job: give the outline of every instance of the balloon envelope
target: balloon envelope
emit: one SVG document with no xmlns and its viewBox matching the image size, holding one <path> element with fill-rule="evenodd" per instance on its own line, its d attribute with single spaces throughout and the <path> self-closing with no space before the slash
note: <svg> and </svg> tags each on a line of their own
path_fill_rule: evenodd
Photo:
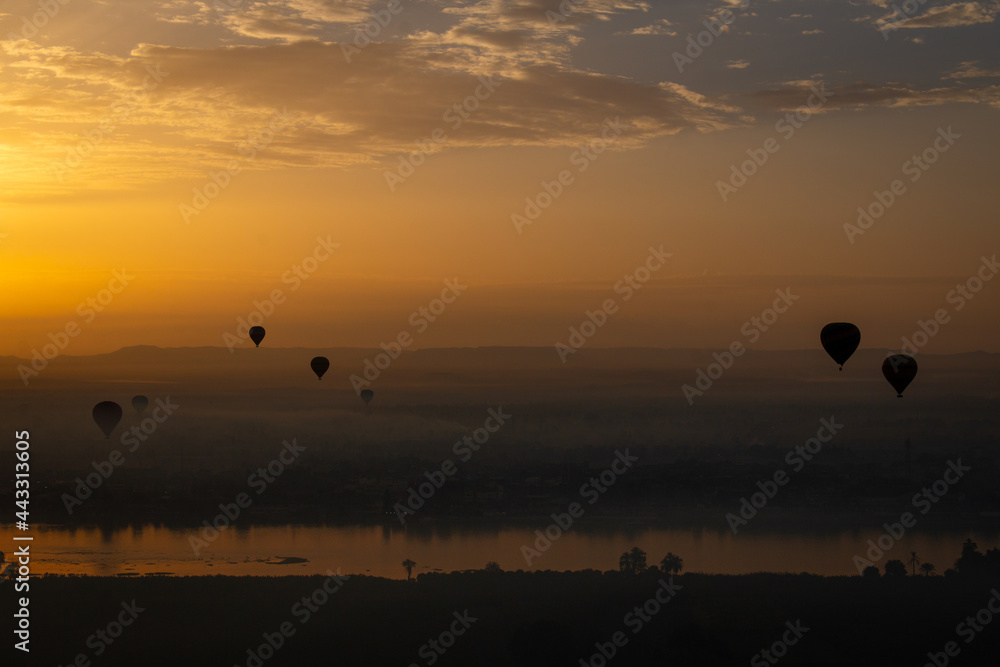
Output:
<svg viewBox="0 0 1000 667">
<path fill-rule="evenodd" d="M 834 361 L 840 365 L 840 370 L 843 370 L 843 365 L 857 349 L 860 343 L 861 336 L 860 331 L 854 324 L 841 322 L 828 324 L 821 330 L 821 342 L 825 350 Z"/>
<path fill-rule="evenodd" d="M 137 395 L 132 398 L 131 403 L 136 412 L 141 415 L 147 407 L 149 402 L 147 397 L 143 395 Z"/>
<path fill-rule="evenodd" d="M 249 335 L 251 339 L 255 344 L 258 348 L 260 343 L 264 338 L 266 333 L 264 328 L 260 326 L 253 326 L 249 331 Z"/>
<path fill-rule="evenodd" d="M 310 363 L 311 368 L 320 380 L 327 370 L 329 369 L 330 363 L 326 357 L 319 356 L 313 358 Z"/>
<path fill-rule="evenodd" d="M 883 374 L 887 380 L 897 392 L 897 397 L 902 397 L 902 393 L 907 386 L 912 382 L 917 372 L 917 362 L 911 357 L 907 355 L 891 355 L 884 360 L 882 367 Z"/>
<path fill-rule="evenodd" d="M 361 391 L 360 396 L 366 405 L 371 401 L 374 395 L 374 391 L 367 389 Z"/>
<path fill-rule="evenodd" d="M 110 401 L 99 402 L 93 409 L 92 414 L 94 420 L 105 435 L 107 439 L 120 421 L 122 417 L 122 408 L 117 403 Z"/>
</svg>

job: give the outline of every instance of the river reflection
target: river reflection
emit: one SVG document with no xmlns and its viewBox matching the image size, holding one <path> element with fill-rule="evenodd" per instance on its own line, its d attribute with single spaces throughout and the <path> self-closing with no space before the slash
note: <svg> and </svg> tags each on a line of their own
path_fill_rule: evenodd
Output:
<svg viewBox="0 0 1000 667">
<path fill-rule="evenodd" d="M 260 575 L 321 574 L 329 570 L 405 579 L 400 563 L 408 558 L 418 562 L 414 572 L 480 569 L 489 561 L 496 561 L 505 569 L 561 570 L 616 569 L 620 554 L 635 545 L 647 551 L 650 566 L 669 551 L 683 557 L 686 571 L 725 574 L 739 574 L 762 571 L 843 575 L 857 574 L 852 558 L 867 551 L 867 540 L 877 538 L 882 529 L 877 525 L 849 529 L 762 533 L 746 530 L 735 536 L 726 529 L 639 527 L 612 523 L 599 528 L 574 528 L 564 534 L 528 566 L 521 546 L 534 546 L 536 525 L 500 526 L 441 524 L 404 529 L 397 525 L 305 526 L 239 526 L 225 530 L 196 556 L 190 540 L 198 536 L 194 531 L 149 524 L 121 528 L 44 526 L 34 527 L 33 562 L 34 573 L 121 575 L 160 573 L 176 575 Z M 940 528 L 930 531 L 912 531 L 877 564 L 881 567 L 888 558 L 908 559 L 911 551 L 916 551 L 922 561 L 935 563 L 938 574 L 945 572 L 959 555 L 961 543 L 970 536 L 982 550 L 1000 545 L 1000 529 L 975 530 Z M 11 545 L 12 532 L 0 530 L 0 539 Z"/>
</svg>

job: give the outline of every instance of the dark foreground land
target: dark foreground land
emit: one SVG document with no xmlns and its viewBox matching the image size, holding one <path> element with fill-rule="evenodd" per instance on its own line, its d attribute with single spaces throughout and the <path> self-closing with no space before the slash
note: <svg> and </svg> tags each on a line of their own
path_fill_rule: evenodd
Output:
<svg viewBox="0 0 1000 667">
<path fill-rule="evenodd" d="M 12 587 L 8 581 L 0 590 L 0 613 L 4 619 L 4 665 L 242 666 L 385 665 L 567 666 L 590 665 L 926 665 L 934 653 L 938 664 L 997 666 L 1000 655 L 1000 616 L 987 608 L 1000 609 L 1000 576 L 832 577 L 767 574 L 735 576 L 684 574 L 670 579 L 655 571 L 637 576 L 588 571 L 423 574 L 412 582 L 353 576 L 340 580 L 323 577 L 166 577 L 110 578 L 49 576 L 31 580 L 31 656 L 11 650 Z M 615 655 L 605 662 L 596 644 Z M 131 625 L 117 628 L 119 616 Z M 265 635 L 280 648 L 270 650 Z"/>
</svg>

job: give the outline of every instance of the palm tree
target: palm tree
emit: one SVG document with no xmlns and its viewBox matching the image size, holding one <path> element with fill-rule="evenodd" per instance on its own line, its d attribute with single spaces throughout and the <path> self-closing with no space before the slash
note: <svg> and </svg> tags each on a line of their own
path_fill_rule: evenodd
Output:
<svg viewBox="0 0 1000 667">
<path fill-rule="evenodd" d="M 621 572 L 628 574 L 641 574 L 647 570 L 647 557 L 646 552 L 637 547 L 633 547 L 632 549 L 622 554 L 619 560 L 619 567 Z"/>
<path fill-rule="evenodd" d="M 935 567 L 933 563 L 928 562 L 924 562 L 920 567 L 922 573 L 926 576 L 928 576 L 934 573 Z"/>
<path fill-rule="evenodd" d="M 402 567 L 406 569 L 407 573 L 407 579 L 409 582 L 412 578 L 412 571 L 417 563 L 408 558 L 401 563 Z"/>
<path fill-rule="evenodd" d="M 683 568 L 683 560 L 678 556 L 669 551 L 668 553 L 661 561 L 660 566 L 661 570 L 669 574 L 678 574 Z"/>
<path fill-rule="evenodd" d="M 911 572 L 913 576 L 915 576 L 916 566 L 920 564 L 920 561 L 915 551 L 911 551 L 911 557 L 908 562 L 911 566 Z"/>
</svg>

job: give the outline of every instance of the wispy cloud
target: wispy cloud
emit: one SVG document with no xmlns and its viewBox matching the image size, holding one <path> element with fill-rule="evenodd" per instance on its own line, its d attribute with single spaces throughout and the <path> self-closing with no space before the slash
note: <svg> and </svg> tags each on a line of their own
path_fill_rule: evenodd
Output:
<svg viewBox="0 0 1000 667">
<path fill-rule="evenodd" d="M 662 19 L 652 24 L 646 26 L 638 27 L 627 33 L 618 33 L 618 34 L 641 35 L 655 35 L 676 36 L 677 32 L 673 29 L 673 25 L 668 19 Z"/>
</svg>

